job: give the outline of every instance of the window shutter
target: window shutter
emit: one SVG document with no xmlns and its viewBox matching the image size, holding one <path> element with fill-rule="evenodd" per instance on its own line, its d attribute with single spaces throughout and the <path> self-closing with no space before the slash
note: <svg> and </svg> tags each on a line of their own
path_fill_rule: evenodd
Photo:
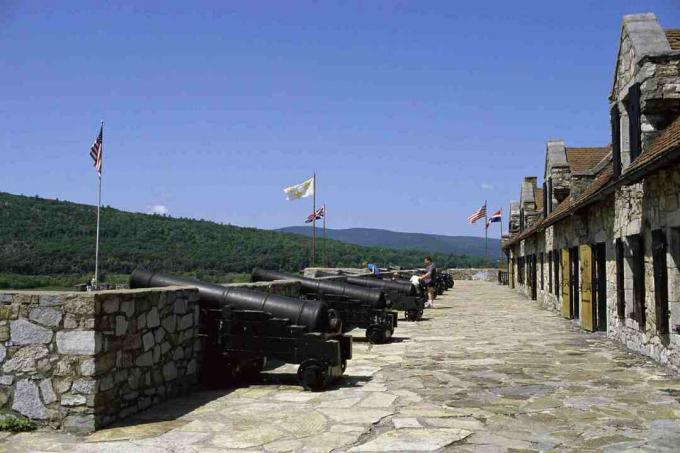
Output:
<svg viewBox="0 0 680 453">
<path fill-rule="evenodd" d="M 616 104 L 612 109 L 610 114 L 611 120 L 612 146 L 613 166 L 613 171 L 615 179 L 621 175 L 621 157 L 620 134 L 620 113 Z"/>
<path fill-rule="evenodd" d="M 627 108 L 629 117 L 629 137 L 631 161 L 632 162 L 638 157 L 641 152 L 641 127 L 640 94 L 640 84 L 635 84 L 630 87 L 628 94 Z"/>
</svg>

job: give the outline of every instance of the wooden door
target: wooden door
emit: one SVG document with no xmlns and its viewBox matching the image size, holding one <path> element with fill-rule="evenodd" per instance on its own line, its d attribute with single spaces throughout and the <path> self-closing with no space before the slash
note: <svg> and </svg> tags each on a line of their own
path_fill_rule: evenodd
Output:
<svg viewBox="0 0 680 453">
<path fill-rule="evenodd" d="M 571 284 L 570 277 L 570 254 L 568 248 L 561 249 L 561 265 L 562 271 L 561 288 L 562 296 L 561 313 L 564 318 L 571 318 L 570 301 L 570 288 Z"/>
<path fill-rule="evenodd" d="M 515 259 L 513 258 L 508 261 L 509 267 L 508 265 L 509 284 L 510 288 L 515 288 L 514 271 L 514 267 Z"/>
<path fill-rule="evenodd" d="M 594 325 L 592 289 L 592 250 L 591 246 L 586 244 L 579 247 L 580 269 L 581 280 L 580 293 L 580 313 L 581 327 L 586 330 L 590 331 L 594 331 Z"/>
</svg>

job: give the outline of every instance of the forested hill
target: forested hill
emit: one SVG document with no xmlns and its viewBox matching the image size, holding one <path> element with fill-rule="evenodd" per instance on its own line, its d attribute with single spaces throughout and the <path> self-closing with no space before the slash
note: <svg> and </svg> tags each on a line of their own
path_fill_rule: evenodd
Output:
<svg viewBox="0 0 680 453">
<path fill-rule="evenodd" d="M 104 206 L 101 215 L 100 267 L 104 273 L 127 274 L 140 265 L 155 270 L 197 275 L 206 278 L 232 272 L 249 272 L 254 266 L 295 271 L 309 265 L 310 239 L 300 235 L 226 225 L 206 221 L 127 212 Z M 94 265 L 96 207 L 68 202 L 15 195 L 0 192 L 0 273 L 31 275 L 86 275 L 92 272 Z M 361 246 L 329 240 L 327 246 L 329 263 L 335 266 L 361 266 L 367 261 L 406 267 L 421 266 L 425 252 Z M 480 259 L 437 253 L 434 258 L 440 267 L 464 267 L 480 265 Z"/>
<path fill-rule="evenodd" d="M 398 249 L 416 249 L 434 253 L 438 252 L 448 254 L 476 256 L 480 257 L 484 255 L 484 237 L 436 235 L 432 234 L 399 232 L 381 229 L 363 228 L 351 228 L 349 229 L 327 229 L 327 237 L 348 243 L 365 246 L 384 247 Z M 490 260 L 496 260 L 501 257 L 500 240 L 495 238 L 488 238 L 488 256 Z M 276 230 L 281 231 L 312 236 L 312 226 L 293 226 Z M 321 234 L 322 230 L 317 227 L 317 234 Z M 494 226 L 494 233 L 499 227 Z"/>
</svg>

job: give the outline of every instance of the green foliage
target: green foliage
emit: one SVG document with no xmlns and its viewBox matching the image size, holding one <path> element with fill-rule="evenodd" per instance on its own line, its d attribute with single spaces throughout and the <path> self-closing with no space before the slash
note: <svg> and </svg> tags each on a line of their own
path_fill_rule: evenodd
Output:
<svg viewBox="0 0 680 453">
<path fill-rule="evenodd" d="M 26 418 L 9 414 L 5 415 L 0 415 L 0 431 L 21 432 L 32 431 L 36 429 L 36 424 L 32 421 Z"/>
<path fill-rule="evenodd" d="M 310 239 L 301 235 L 223 225 L 209 221 L 125 212 L 104 206 L 101 213 L 100 267 L 104 272 L 116 274 L 122 279 L 139 266 L 154 270 L 193 276 L 212 281 L 221 281 L 225 278 L 238 278 L 232 274 L 248 273 L 255 266 L 288 271 L 297 271 L 310 265 Z M 82 276 L 90 275 L 94 267 L 96 207 L 54 200 L 0 193 L 0 287 L 15 287 L 20 284 L 21 276 L 41 276 L 25 282 L 23 287 L 58 286 L 87 281 Z M 421 266 L 426 252 L 359 246 L 328 239 L 327 246 L 328 263 L 333 266 L 357 267 L 373 261 L 383 266 L 396 265 L 407 268 Z M 472 267 L 481 265 L 481 258 L 448 254 L 433 254 L 438 267 Z"/>
</svg>

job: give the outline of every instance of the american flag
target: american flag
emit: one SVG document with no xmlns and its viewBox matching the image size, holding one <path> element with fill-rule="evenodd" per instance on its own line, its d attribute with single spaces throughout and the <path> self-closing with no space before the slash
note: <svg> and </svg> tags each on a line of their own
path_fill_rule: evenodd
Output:
<svg viewBox="0 0 680 453">
<path fill-rule="evenodd" d="M 101 176 L 103 155 L 103 144 L 102 146 L 103 138 L 103 124 L 96 139 L 92 145 L 90 151 L 90 155 L 93 160 L 93 164 L 96 169 L 98 174 Z"/>
<path fill-rule="evenodd" d="M 318 220 L 322 219 L 325 215 L 325 209 L 322 205 L 322 207 L 316 210 L 315 213 L 312 213 L 306 217 L 305 223 L 310 223 L 314 221 L 314 220 Z"/>
<path fill-rule="evenodd" d="M 475 223 L 478 220 L 485 217 L 486 215 L 486 202 L 481 208 L 477 210 L 467 218 L 468 222 L 471 224 Z"/>
</svg>

